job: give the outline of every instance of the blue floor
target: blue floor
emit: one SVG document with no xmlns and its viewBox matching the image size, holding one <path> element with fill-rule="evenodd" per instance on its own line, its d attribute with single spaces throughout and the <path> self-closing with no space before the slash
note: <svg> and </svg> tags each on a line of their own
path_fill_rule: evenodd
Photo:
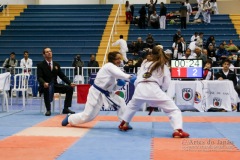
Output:
<svg viewBox="0 0 240 160">
<path fill-rule="evenodd" d="M 150 159 L 152 138 L 171 138 L 172 133 L 172 129 L 169 122 L 131 122 L 133 130 L 125 132 L 120 132 L 117 127 L 120 122 L 106 121 L 99 121 L 90 131 L 78 140 L 57 158 L 60 160 L 72 160 L 81 159 L 94 160 L 98 159 L 131 160 L 135 159 L 138 160 L 143 160 Z M 24 111 L 20 100 L 19 104 L 15 104 L 10 108 L 10 112 L 0 112 L 0 141 L 21 131 L 32 126 L 33 126 L 58 114 L 58 107 L 56 113 L 49 117 L 44 116 L 44 114 L 40 112 L 40 99 L 36 98 L 30 98 Z M 240 150 L 240 140 L 239 136 L 240 130 L 240 123 L 195 122 L 184 122 L 184 128 L 191 136 L 191 138 L 226 138 L 234 144 Z M 217 116 L 221 118 L 228 117 L 239 117 L 239 112 L 218 112 L 212 113 L 207 112 L 203 113 L 197 112 L 182 112 L 183 116 L 191 117 L 206 116 L 206 117 Z M 73 101 L 72 110 L 78 112 L 83 111 L 84 105 L 77 104 L 75 98 Z M 99 115 L 116 116 L 116 112 L 112 111 L 101 111 Z M 165 114 L 161 112 L 153 112 L 151 116 L 165 116 Z M 147 116 L 148 112 L 137 111 L 137 116 Z"/>
</svg>

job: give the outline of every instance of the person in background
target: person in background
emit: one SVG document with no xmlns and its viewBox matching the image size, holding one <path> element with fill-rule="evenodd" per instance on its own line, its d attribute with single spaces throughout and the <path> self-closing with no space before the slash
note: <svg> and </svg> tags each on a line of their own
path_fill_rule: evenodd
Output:
<svg viewBox="0 0 240 160">
<path fill-rule="evenodd" d="M 179 9 L 181 21 L 181 29 L 186 29 L 186 22 L 187 12 L 188 12 L 187 8 L 184 3 L 183 1 L 181 4 L 181 5 L 180 9 Z"/>
<path fill-rule="evenodd" d="M 196 43 L 198 47 L 203 48 L 204 42 L 203 35 L 205 34 L 202 32 L 200 32 L 196 42 L 198 43 Z"/>
<path fill-rule="evenodd" d="M 207 60 L 207 56 L 206 55 L 202 53 L 202 49 L 200 47 L 196 47 L 195 49 L 196 59 L 201 59 L 203 62 L 203 64 L 204 66 Z"/>
<path fill-rule="evenodd" d="M 128 48 L 126 40 L 123 39 L 123 35 L 120 35 L 119 39 L 120 37 L 120 39 L 113 43 L 112 46 L 118 46 L 119 45 L 120 46 L 120 50 L 119 51 L 121 54 L 124 62 L 127 63 L 128 61 L 127 54 L 126 53 L 128 52 Z"/>
<path fill-rule="evenodd" d="M 166 29 L 166 21 L 167 9 L 162 1 L 160 4 L 160 12 L 159 17 L 160 29 Z"/>
<path fill-rule="evenodd" d="M 179 30 L 178 28 L 177 33 L 174 34 L 173 38 L 173 42 L 178 42 L 176 41 L 182 37 L 181 32 L 180 28 Z"/>
<path fill-rule="evenodd" d="M 95 56 L 96 55 L 92 54 L 90 56 L 90 61 L 88 63 L 88 67 L 99 67 L 99 64 L 97 60 L 96 62 Z M 98 72 L 98 69 L 89 69 L 88 72 L 89 77 L 91 74 L 91 73 L 95 73 Z"/>
<path fill-rule="evenodd" d="M 151 26 L 155 29 L 159 28 L 159 17 L 156 11 L 153 11 L 153 14 L 150 15 L 150 22 Z"/>
<path fill-rule="evenodd" d="M 10 72 L 13 76 L 15 73 L 15 67 L 17 67 L 18 63 L 18 61 L 15 57 L 15 52 L 11 52 L 10 54 L 10 58 L 8 58 L 4 61 L 3 66 L 6 70 L 6 72 Z"/>
<path fill-rule="evenodd" d="M 124 65 L 126 66 L 123 67 L 125 72 L 128 73 L 134 73 L 134 70 L 135 66 L 133 64 L 133 60 L 129 59 L 128 63 Z"/>
<path fill-rule="evenodd" d="M 143 5 L 139 11 L 140 18 L 139 19 L 139 24 L 138 24 L 140 29 L 145 29 L 146 27 L 145 21 L 146 17 L 146 9 L 144 5 Z"/>
<path fill-rule="evenodd" d="M 29 54 L 28 51 L 24 51 L 24 57 L 25 58 L 21 59 L 20 66 L 21 67 L 23 68 L 23 72 L 25 73 L 29 73 L 30 74 L 31 73 L 31 69 L 33 64 L 32 59 L 29 58 Z"/>
<path fill-rule="evenodd" d="M 22 67 L 23 71 L 23 73 L 26 73 L 31 74 L 32 65 L 33 63 L 32 64 L 32 59 L 29 58 L 29 54 L 28 51 L 24 51 L 24 57 L 22 60 L 21 58 L 20 67 Z M 28 90 L 28 94 L 31 95 L 32 95 L 33 91 L 32 93 L 32 88 L 29 87 Z M 32 76 L 36 77 L 33 75 L 31 75 L 32 78 Z"/>
<path fill-rule="evenodd" d="M 47 112 L 46 110 L 45 116 L 50 116 L 51 114 L 51 106 L 50 102 L 54 100 L 53 99 L 54 93 L 66 93 L 66 95 L 64 103 L 64 108 L 62 112 L 63 114 L 67 114 L 69 113 L 74 114 L 75 112 L 70 110 L 69 107 L 71 107 L 72 103 L 73 89 L 76 85 L 70 81 L 62 71 L 60 65 L 56 62 L 52 60 L 53 55 L 51 49 L 47 47 L 43 49 L 43 53 L 44 60 L 38 64 L 37 65 L 37 78 L 40 86 L 39 87 L 39 91 L 44 94 L 44 100 L 46 108 Z M 57 83 L 57 77 L 60 77 L 67 85 Z"/>
<path fill-rule="evenodd" d="M 146 47 L 152 49 L 155 44 L 154 41 L 154 37 L 153 39 L 152 34 L 149 33 L 146 39 Z"/>
<path fill-rule="evenodd" d="M 150 18 L 151 20 L 150 16 L 154 13 L 155 10 L 156 12 L 156 8 L 157 0 L 153 3 L 153 0 L 150 0 L 150 4 L 145 3 L 147 4 L 144 6 L 148 7 L 148 25 L 150 25 Z"/>
<path fill-rule="evenodd" d="M 75 75 L 82 75 L 82 68 L 84 65 L 83 61 L 81 59 L 80 55 L 76 55 L 76 57 L 75 57 L 73 62 L 72 63 L 72 67 L 75 67 L 74 72 Z"/>
<path fill-rule="evenodd" d="M 144 58 L 146 54 L 146 50 L 145 52 L 144 49 L 146 46 L 146 45 L 143 41 L 141 37 L 138 37 L 136 44 L 136 50 L 137 52 L 140 57 Z"/>
<path fill-rule="evenodd" d="M 217 57 L 218 62 L 220 60 L 224 60 L 228 57 L 229 53 L 224 47 L 224 45 L 222 42 L 219 46 L 219 48 L 216 55 Z"/>
<path fill-rule="evenodd" d="M 216 78 L 219 80 L 222 80 L 227 79 L 232 81 L 234 86 L 234 88 L 237 84 L 237 78 L 235 73 L 233 72 L 235 71 L 231 71 L 230 68 L 231 61 L 229 59 L 225 59 L 224 61 L 223 59 L 222 66 L 223 68 L 216 74 Z"/>
<path fill-rule="evenodd" d="M 139 67 L 141 67 L 141 65 L 144 59 L 142 58 L 144 57 L 139 57 L 136 63 L 135 64 L 135 73 L 137 73 Z"/>
<path fill-rule="evenodd" d="M 193 36 L 192 36 L 190 40 L 191 40 L 191 42 L 197 41 L 198 37 L 199 37 L 198 32 L 195 32 Z"/>
<path fill-rule="evenodd" d="M 181 59 L 195 59 L 195 57 L 191 55 L 191 49 L 187 48 L 185 54 Z"/>
<path fill-rule="evenodd" d="M 202 12 L 203 4 L 203 0 L 197 0 L 198 5 L 198 9 L 197 13 L 196 13 L 194 18 L 195 20 L 199 18 L 200 12 L 203 16 L 203 10 Z"/>
<path fill-rule="evenodd" d="M 189 23 L 189 18 L 192 12 L 192 8 L 190 2 L 189 4 L 189 0 L 186 0 L 185 5 L 187 8 L 187 13 L 186 22 Z"/>
<path fill-rule="evenodd" d="M 126 24 L 128 24 L 128 20 L 131 24 L 132 20 L 132 15 L 131 8 L 129 2 L 130 1 L 126 1 L 125 6 L 126 10 L 125 15 L 126 13 Z"/>
<path fill-rule="evenodd" d="M 212 34 L 207 40 L 205 47 L 206 48 L 208 48 L 209 44 L 213 44 L 213 41 L 215 41 L 215 38 Z"/>
<path fill-rule="evenodd" d="M 211 43 L 208 45 L 207 51 L 208 55 L 208 58 L 212 59 L 213 63 L 213 67 L 214 65 L 214 64 L 216 61 L 217 60 L 216 51 Z"/>
<path fill-rule="evenodd" d="M 239 50 L 237 46 L 233 43 L 233 40 L 229 40 L 229 43 L 224 46 L 227 51 L 232 52 L 237 52 Z"/>
<path fill-rule="evenodd" d="M 210 0 L 210 1 L 212 8 L 212 14 L 219 14 L 218 10 L 217 1 L 218 0 Z"/>
<path fill-rule="evenodd" d="M 206 62 L 206 63 L 203 69 L 203 79 L 206 80 L 213 80 L 213 75 L 211 67 L 212 67 L 212 60 L 210 59 L 209 58 Z"/>
<path fill-rule="evenodd" d="M 204 20 L 203 20 L 205 24 L 210 24 L 211 22 L 211 13 L 212 7 L 209 1 L 208 0 L 204 0 L 203 3 L 203 10 L 202 8 L 203 12 L 203 16 Z"/>
</svg>

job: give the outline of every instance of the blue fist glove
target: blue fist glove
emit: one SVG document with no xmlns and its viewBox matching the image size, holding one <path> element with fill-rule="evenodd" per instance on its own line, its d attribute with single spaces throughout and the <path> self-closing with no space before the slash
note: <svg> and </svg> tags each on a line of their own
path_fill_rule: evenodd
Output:
<svg viewBox="0 0 240 160">
<path fill-rule="evenodd" d="M 134 84 L 134 83 L 137 78 L 137 76 L 136 75 L 132 75 L 130 79 L 130 83 Z"/>
<path fill-rule="evenodd" d="M 117 85 L 120 86 L 124 86 L 126 84 L 125 80 L 119 79 L 117 81 Z"/>
</svg>

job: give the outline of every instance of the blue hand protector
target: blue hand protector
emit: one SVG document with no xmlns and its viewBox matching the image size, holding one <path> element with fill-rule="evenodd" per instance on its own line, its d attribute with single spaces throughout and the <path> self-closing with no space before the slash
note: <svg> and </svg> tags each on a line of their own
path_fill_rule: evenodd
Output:
<svg viewBox="0 0 240 160">
<path fill-rule="evenodd" d="M 137 79 L 136 75 L 132 75 L 130 79 L 130 83 L 134 84 L 135 80 Z"/>
<path fill-rule="evenodd" d="M 126 84 L 125 80 L 119 79 L 117 81 L 117 85 L 120 86 L 124 86 Z"/>
</svg>

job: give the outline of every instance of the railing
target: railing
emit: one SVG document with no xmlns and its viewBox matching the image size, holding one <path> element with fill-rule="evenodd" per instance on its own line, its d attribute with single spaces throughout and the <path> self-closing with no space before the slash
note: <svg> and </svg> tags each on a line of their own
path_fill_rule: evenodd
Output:
<svg viewBox="0 0 240 160">
<path fill-rule="evenodd" d="M 97 73 L 101 67 L 84 67 L 80 68 L 83 69 L 80 71 L 78 67 L 77 72 L 75 76 L 75 67 L 61 67 L 61 68 L 63 72 L 70 80 L 71 81 L 78 84 L 88 84 L 89 82 L 91 72 L 92 73 Z M 31 67 L 33 68 L 29 68 L 31 72 L 30 74 L 36 77 L 37 79 L 37 67 Z M 15 74 L 22 73 L 24 72 L 24 69 L 20 67 L 15 67 L 14 70 L 15 70 Z M 214 67 L 212 68 L 213 72 L 213 75 L 221 69 L 223 68 L 221 67 Z M 0 74 L 6 72 L 6 70 L 4 67 L 0 67 Z M 240 70 L 240 67 L 233 67 L 233 69 L 238 70 Z M 60 83 L 62 82 L 60 78 L 58 78 L 58 82 Z M 240 75 L 236 73 L 238 77 Z M 38 80 L 36 79 L 35 79 L 36 81 Z M 135 69 L 134 72 L 135 74 Z M 231 67 L 230 69 L 232 69 Z M 123 71 L 123 68 L 122 69 Z M 138 69 L 139 71 L 139 68 Z"/>
<path fill-rule="evenodd" d="M 105 64 L 107 60 L 106 59 L 108 53 L 109 53 L 111 46 L 111 44 L 114 40 L 114 34 L 117 34 L 117 27 L 116 23 L 119 24 L 119 15 L 121 15 L 121 9 L 122 11 L 121 6 L 121 0 L 120 3 L 119 3 L 115 18 L 114 19 L 113 25 L 111 31 L 109 38 L 108 43 L 104 57 L 103 64 L 101 65 L 104 65 Z"/>
</svg>

